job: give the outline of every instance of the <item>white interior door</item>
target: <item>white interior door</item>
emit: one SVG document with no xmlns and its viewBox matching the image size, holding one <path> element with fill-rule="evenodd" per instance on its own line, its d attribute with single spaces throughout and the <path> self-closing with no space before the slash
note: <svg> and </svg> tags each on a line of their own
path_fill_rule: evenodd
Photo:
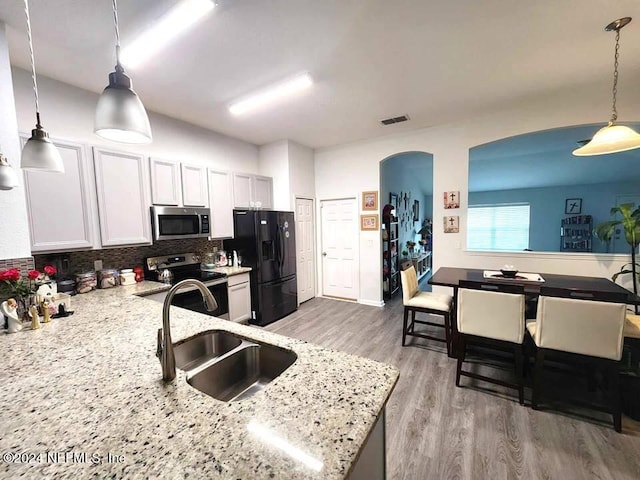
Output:
<svg viewBox="0 0 640 480">
<path fill-rule="evenodd" d="M 296 198 L 295 213 L 297 264 L 298 303 L 302 303 L 314 297 L 315 295 L 315 269 L 314 228 L 314 202 L 310 199 Z"/>
<path fill-rule="evenodd" d="M 358 212 L 356 198 L 351 199 L 329 200 L 321 202 L 322 254 L 322 277 L 323 295 L 352 300 L 357 300 L 358 296 L 358 223 L 357 216 Z"/>
<path fill-rule="evenodd" d="M 624 228 L 622 225 L 618 225 L 615 232 L 612 243 L 612 250 L 610 253 L 630 254 L 630 246 L 625 239 Z M 636 208 L 640 205 L 640 196 L 636 195 L 621 195 L 616 197 L 616 206 L 619 206 L 623 204 L 629 203 L 633 204 L 632 210 Z M 620 214 L 616 215 L 616 219 L 621 219 Z"/>
</svg>

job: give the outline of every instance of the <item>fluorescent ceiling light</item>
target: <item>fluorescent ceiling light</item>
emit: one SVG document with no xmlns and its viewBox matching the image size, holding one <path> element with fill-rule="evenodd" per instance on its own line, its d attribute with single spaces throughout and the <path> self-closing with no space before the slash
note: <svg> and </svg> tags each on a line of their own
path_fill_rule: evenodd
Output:
<svg viewBox="0 0 640 480">
<path fill-rule="evenodd" d="M 313 82 L 311 76 L 307 73 L 305 73 L 278 84 L 259 93 L 254 94 L 234 103 L 229 106 L 229 111 L 234 114 L 242 114 L 248 111 L 265 105 L 304 89 L 310 87 Z"/>
<path fill-rule="evenodd" d="M 146 31 L 122 50 L 121 57 L 122 62 L 126 67 L 134 68 L 140 65 L 150 58 L 176 37 L 215 7 L 214 1 L 209 0 L 183 0 L 155 23 L 151 28 Z"/>
<path fill-rule="evenodd" d="M 323 462 L 294 446 L 272 430 L 262 425 L 255 420 L 251 420 L 247 427 L 248 431 L 252 433 L 269 445 L 274 446 L 279 449 L 292 458 L 300 462 L 304 465 L 312 470 L 319 472 L 323 467 Z"/>
</svg>

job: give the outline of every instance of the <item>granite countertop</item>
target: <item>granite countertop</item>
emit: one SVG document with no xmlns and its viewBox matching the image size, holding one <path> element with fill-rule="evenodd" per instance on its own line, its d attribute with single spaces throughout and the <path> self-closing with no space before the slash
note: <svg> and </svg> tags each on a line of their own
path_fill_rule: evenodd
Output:
<svg viewBox="0 0 640 480">
<path fill-rule="evenodd" d="M 298 357 L 295 363 L 261 392 L 245 400 L 226 403 L 212 398 L 187 385 L 184 372 L 177 370 L 177 379 L 167 385 L 162 381 L 159 360 L 155 357 L 157 329 L 161 327 L 162 304 L 132 295 L 166 290 L 166 285 L 146 281 L 136 285 L 97 291 L 72 297 L 73 316 L 43 324 L 39 330 L 0 335 L 1 367 L 0 453 L 14 454 L 0 461 L 0 477 L 84 478 L 88 476 L 123 478 L 230 478 L 237 479 L 282 478 L 291 479 L 308 478 L 341 479 L 347 476 L 396 383 L 399 373 L 394 367 L 231 322 L 172 307 L 172 335 L 175 342 L 206 330 L 219 329 L 295 351 Z M 321 464 L 320 471 L 311 468 L 276 446 L 277 441 L 264 439 L 255 433 L 255 427 L 281 438 Z"/>
<path fill-rule="evenodd" d="M 239 266 L 241 267 L 217 267 L 213 269 L 213 271 L 231 276 L 249 272 L 252 270 L 250 267 L 245 267 Z"/>
</svg>

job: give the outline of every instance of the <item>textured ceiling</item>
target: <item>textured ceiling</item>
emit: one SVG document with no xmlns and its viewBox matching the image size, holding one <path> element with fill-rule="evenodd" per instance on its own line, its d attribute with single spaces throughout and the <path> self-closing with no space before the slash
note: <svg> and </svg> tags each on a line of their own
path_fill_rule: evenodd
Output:
<svg viewBox="0 0 640 480">
<path fill-rule="evenodd" d="M 603 25 L 626 14 L 637 18 L 623 31 L 621 90 L 637 88 L 640 72 L 640 4 L 639 0 L 539 0 L 530 2 L 502 0 L 459 0 L 454 2 L 415 0 L 219 0 L 217 9 L 153 59 L 136 70 L 129 70 L 136 90 L 149 109 L 259 144 L 286 138 L 314 147 L 327 146 L 454 121 L 521 97 L 610 77 L 614 35 L 603 32 Z M 37 62 L 41 74 L 99 93 L 113 65 L 113 34 L 110 0 L 30 0 Z M 240 117 L 233 117 L 226 109 L 229 102 L 247 93 L 301 71 L 309 71 L 317 81 L 311 89 L 273 107 Z M 119 0 L 123 45 L 176 2 L 168 0 Z M 13 64 L 27 69 L 28 61 L 22 2 L 18 0 L 0 1 L 0 19 L 7 23 Z M 412 121 L 387 127 L 380 126 L 378 120 L 408 112 Z"/>
</svg>

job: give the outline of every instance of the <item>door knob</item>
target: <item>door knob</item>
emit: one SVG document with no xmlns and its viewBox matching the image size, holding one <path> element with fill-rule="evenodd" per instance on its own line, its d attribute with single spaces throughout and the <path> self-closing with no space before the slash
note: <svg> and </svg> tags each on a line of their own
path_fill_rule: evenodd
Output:
<svg viewBox="0 0 640 480">
<path fill-rule="evenodd" d="M 322 253 L 323 256 L 327 256 L 327 253 L 325 252 Z"/>
</svg>

